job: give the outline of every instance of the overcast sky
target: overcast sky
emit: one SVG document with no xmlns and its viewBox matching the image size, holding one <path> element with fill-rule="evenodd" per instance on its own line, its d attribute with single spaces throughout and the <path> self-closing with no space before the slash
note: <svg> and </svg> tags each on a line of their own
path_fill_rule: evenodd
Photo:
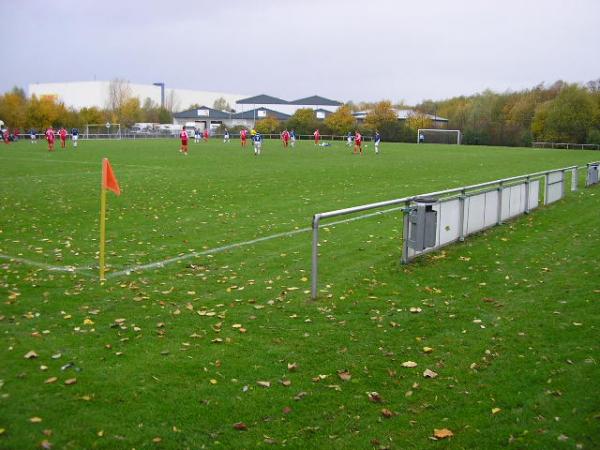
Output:
<svg viewBox="0 0 600 450">
<path fill-rule="evenodd" d="M 316 94 L 342 101 L 370 101 L 386 99 L 414 104 L 426 99 L 443 99 L 458 95 L 470 95 L 489 88 L 496 91 L 517 90 L 561 79 L 570 82 L 584 82 L 600 78 L 600 0 L 430 0 L 426 1 L 382 0 L 119 0 L 0 0 L 0 37 L 2 61 L 0 65 L 0 93 L 17 86 L 27 89 L 28 83 L 123 79 L 136 83 L 165 82 L 167 87 L 249 94 L 267 93 L 290 100 Z"/>
</svg>

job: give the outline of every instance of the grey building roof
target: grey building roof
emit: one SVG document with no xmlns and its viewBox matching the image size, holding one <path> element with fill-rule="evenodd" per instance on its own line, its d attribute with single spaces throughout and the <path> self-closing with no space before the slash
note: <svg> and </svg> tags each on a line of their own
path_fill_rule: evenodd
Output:
<svg viewBox="0 0 600 450">
<path fill-rule="evenodd" d="M 200 120 L 207 119 L 215 119 L 219 120 L 226 119 L 230 118 L 231 114 L 230 113 L 215 109 L 204 106 L 188 110 L 173 114 L 173 117 L 179 119 L 196 119 Z M 204 112 L 208 110 L 208 113 Z"/>
<path fill-rule="evenodd" d="M 316 95 L 308 97 L 288 102 L 291 104 L 298 105 L 326 106 L 341 106 L 343 103 L 333 100 L 329 99 Z"/>
<path fill-rule="evenodd" d="M 314 110 L 315 115 L 320 112 L 321 114 L 322 112 L 324 116 L 327 117 L 332 114 L 333 114 L 332 112 L 321 108 Z"/>
<path fill-rule="evenodd" d="M 289 102 L 280 98 L 275 97 L 264 94 L 259 95 L 239 100 L 235 103 L 240 104 L 251 104 L 255 105 L 260 104 L 288 104 Z"/>
<path fill-rule="evenodd" d="M 253 110 L 236 113 L 232 115 L 232 119 L 247 119 L 251 120 L 254 119 L 259 120 L 263 118 L 258 116 L 258 111 L 265 111 L 267 117 L 273 117 L 281 121 L 289 119 L 291 116 L 283 113 L 266 108 L 258 108 Z"/>
</svg>

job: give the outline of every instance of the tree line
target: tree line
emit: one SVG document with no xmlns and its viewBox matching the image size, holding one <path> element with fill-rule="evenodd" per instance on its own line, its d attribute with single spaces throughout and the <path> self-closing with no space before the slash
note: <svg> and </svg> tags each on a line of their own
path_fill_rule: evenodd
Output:
<svg viewBox="0 0 600 450">
<path fill-rule="evenodd" d="M 386 141 L 415 142 L 417 128 L 431 128 L 433 124 L 430 115 L 448 118 L 448 128 L 462 130 L 464 144 L 515 146 L 529 146 L 535 141 L 600 144 L 600 79 L 582 85 L 558 81 L 548 86 L 542 84 L 522 91 L 499 93 L 489 90 L 470 96 L 461 96 L 439 101 L 426 100 L 412 107 L 386 100 L 375 103 L 355 103 L 349 101 L 323 120 L 316 119 L 313 109 L 299 109 L 284 123 L 270 117 L 257 121 L 256 128 L 262 133 L 278 133 L 284 128 L 293 129 L 299 134 L 312 134 L 317 127 L 322 134 L 344 135 L 357 129 L 364 134 L 371 134 L 378 130 Z M 23 89 L 16 87 L 0 97 L 0 118 L 11 128 L 41 130 L 50 125 L 82 128 L 87 124 L 120 123 L 127 127 L 139 122 L 156 123 L 171 123 L 174 104 L 170 107 L 161 107 L 148 98 L 142 102 L 129 92 L 127 83 L 122 80 L 114 80 L 111 84 L 109 99 L 105 108 L 90 107 L 77 110 L 67 107 L 53 97 L 27 97 Z M 406 120 L 398 120 L 395 109 L 410 109 L 414 111 Z M 364 121 L 357 123 L 353 112 L 369 110 Z M 219 99 L 214 106 L 218 109 L 231 109 L 224 99 Z"/>
</svg>

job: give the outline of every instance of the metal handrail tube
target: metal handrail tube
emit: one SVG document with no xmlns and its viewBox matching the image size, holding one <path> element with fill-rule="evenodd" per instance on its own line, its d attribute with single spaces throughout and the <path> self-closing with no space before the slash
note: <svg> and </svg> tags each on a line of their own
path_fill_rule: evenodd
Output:
<svg viewBox="0 0 600 450">
<path fill-rule="evenodd" d="M 380 208 L 403 203 L 408 207 L 410 203 L 421 197 L 438 197 L 443 195 L 459 193 L 462 194 L 468 191 L 494 185 L 501 185 L 507 182 L 519 180 L 525 180 L 529 181 L 533 178 L 537 178 L 542 177 L 554 172 L 571 170 L 575 171 L 580 168 L 585 168 L 590 165 L 599 163 L 590 163 L 580 166 L 574 165 L 562 168 L 542 171 L 477 184 L 428 193 L 424 194 L 385 201 L 378 202 L 314 214 L 312 222 L 313 234 L 312 246 L 311 295 L 314 300 L 317 296 L 318 270 L 318 233 L 321 219 L 325 219 L 338 216 L 351 214 L 367 210 Z"/>
</svg>

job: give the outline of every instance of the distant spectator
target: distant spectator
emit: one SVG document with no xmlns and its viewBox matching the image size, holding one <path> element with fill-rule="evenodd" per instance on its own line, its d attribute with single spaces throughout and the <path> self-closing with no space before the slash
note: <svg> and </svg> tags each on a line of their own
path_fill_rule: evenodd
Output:
<svg viewBox="0 0 600 450">
<path fill-rule="evenodd" d="M 423 133 L 421 132 L 419 135 L 419 143 L 421 144 L 425 142 L 425 137 Z"/>
<path fill-rule="evenodd" d="M 33 144 L 37 144 L 37 131 L 33 128 L 29 130 L 30 138 L 30 142 Z"/>
<path fill-rule="evenodd" d="M 381 142 L 381 137 L 380 133 L 376 130 L 374 137 L 374 141 L 375 153 L 378 154 L 379 154 L 379 146 Z"/>
</svg>

